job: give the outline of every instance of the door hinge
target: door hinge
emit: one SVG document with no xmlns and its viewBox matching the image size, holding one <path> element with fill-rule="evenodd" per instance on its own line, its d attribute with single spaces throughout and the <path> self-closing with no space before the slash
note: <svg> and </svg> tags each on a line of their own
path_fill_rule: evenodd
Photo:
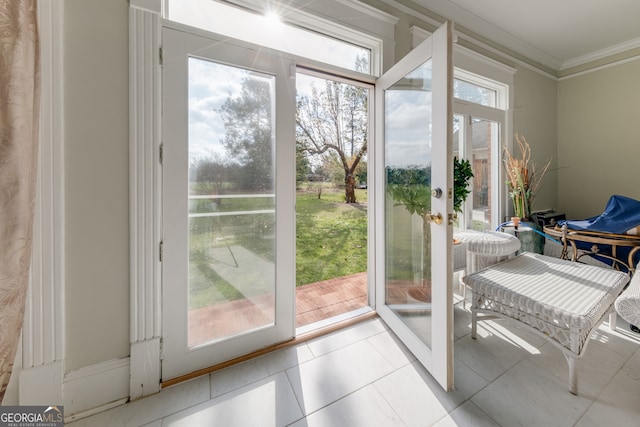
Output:
<svg viewBox="0 0 640 427">
<path fill-rule="evenodd" d="M 162 240 L 159 244 L 159 261 L 162 262 L 163 260 L 163 242 Z"/>
<path fill-rule="evenodd" d="M 162 164 L 163 164 L 163 148 L 164 148 L 163 144 L 160 144 L 159 149 L 159 163 Z"/>
<path fill-rule="evenodd" d="M 161 46 L 159 49 L 159 65 L 163 66 L 163 49 Z"/>
</svg>

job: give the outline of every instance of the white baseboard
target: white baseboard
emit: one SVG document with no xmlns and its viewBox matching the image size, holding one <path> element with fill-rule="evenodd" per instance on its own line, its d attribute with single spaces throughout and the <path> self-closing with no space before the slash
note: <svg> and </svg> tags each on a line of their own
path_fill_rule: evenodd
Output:
<svg viewBox="0 0 640 427">
<path fill-rule="evenodd" d="M 21 370 L 19 374 L 19 384 L 18 388 L 19 396 L 19 404 L 32 406 L 47 405 L 63 405 L 63 393 L 64 363 L 60 361 Z"/>
<path fill-rule="evenodd" d="M 64 422 L 69 423 L 100 413 L 119 406 L 128 403 L 129 399 L 125 397 L 124 399 L 118 400 L 84 411 L 69 415 L 66 414 L 66 407 L 65 410 L 65 417 Z"/>
<path fill-rule="evenodd" d="M 116 359 L 89 366 L 66 374 L 64 378 L 64 405 L 65 419 L 69 421 L 95 413 L 126 402 L 129 397 L 130 358 Z"/>
</svg>

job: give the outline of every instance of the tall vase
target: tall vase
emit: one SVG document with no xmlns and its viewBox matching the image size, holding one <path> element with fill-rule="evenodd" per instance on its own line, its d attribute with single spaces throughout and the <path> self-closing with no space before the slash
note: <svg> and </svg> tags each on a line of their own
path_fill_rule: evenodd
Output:
<svg viewBox="0 0 640 427">
<path fill-rule="evenodd" d="M 544 253 L 545 238 L 542 233 L 542 227 L 534 221 L 528 220 L 521 220 L 518 233 L 518 237 L 521 243 L 520 252 L 531 252 L 540 254 Z"/>
</svg>

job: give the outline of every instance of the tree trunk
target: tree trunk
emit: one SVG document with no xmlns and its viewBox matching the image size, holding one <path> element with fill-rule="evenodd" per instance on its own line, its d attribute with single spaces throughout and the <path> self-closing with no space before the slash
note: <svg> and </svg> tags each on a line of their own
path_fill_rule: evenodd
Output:
<svg viewBox="0 0 640 427">
<path fill-rule="evenodd" d="M 355 188 L 355 180 L 352 174 L 348 174 L 346 179 L 345 180 L 345 199 L 347 203 L 356 203 Z"/>
</svg>

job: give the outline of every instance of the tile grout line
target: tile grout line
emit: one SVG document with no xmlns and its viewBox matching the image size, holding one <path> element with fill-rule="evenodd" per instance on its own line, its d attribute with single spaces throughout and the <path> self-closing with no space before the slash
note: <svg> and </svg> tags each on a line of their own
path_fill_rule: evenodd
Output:
<svg viewBox="0 0 640 427">
<path fill-rule="evenodd" d="M 609 380 L 606 384 L 602 387 L 597 395 L 591 402 L 578 418 L 574 424 L 575 427 L 580 421 L 587 413 L 591 408 L 599 399 L 607 388 L 610 386 L 619 373 L 623 372 L 623 369 L 635 355 L 640 350 L 636 350 L 628 356 L 628 357 L 622 365 Z M 640 382 L 640 381 L 633 378 L 635 382 L 636 381 Z M 620 353 L 615 352 L 619 355 Z"/>
</svg>

